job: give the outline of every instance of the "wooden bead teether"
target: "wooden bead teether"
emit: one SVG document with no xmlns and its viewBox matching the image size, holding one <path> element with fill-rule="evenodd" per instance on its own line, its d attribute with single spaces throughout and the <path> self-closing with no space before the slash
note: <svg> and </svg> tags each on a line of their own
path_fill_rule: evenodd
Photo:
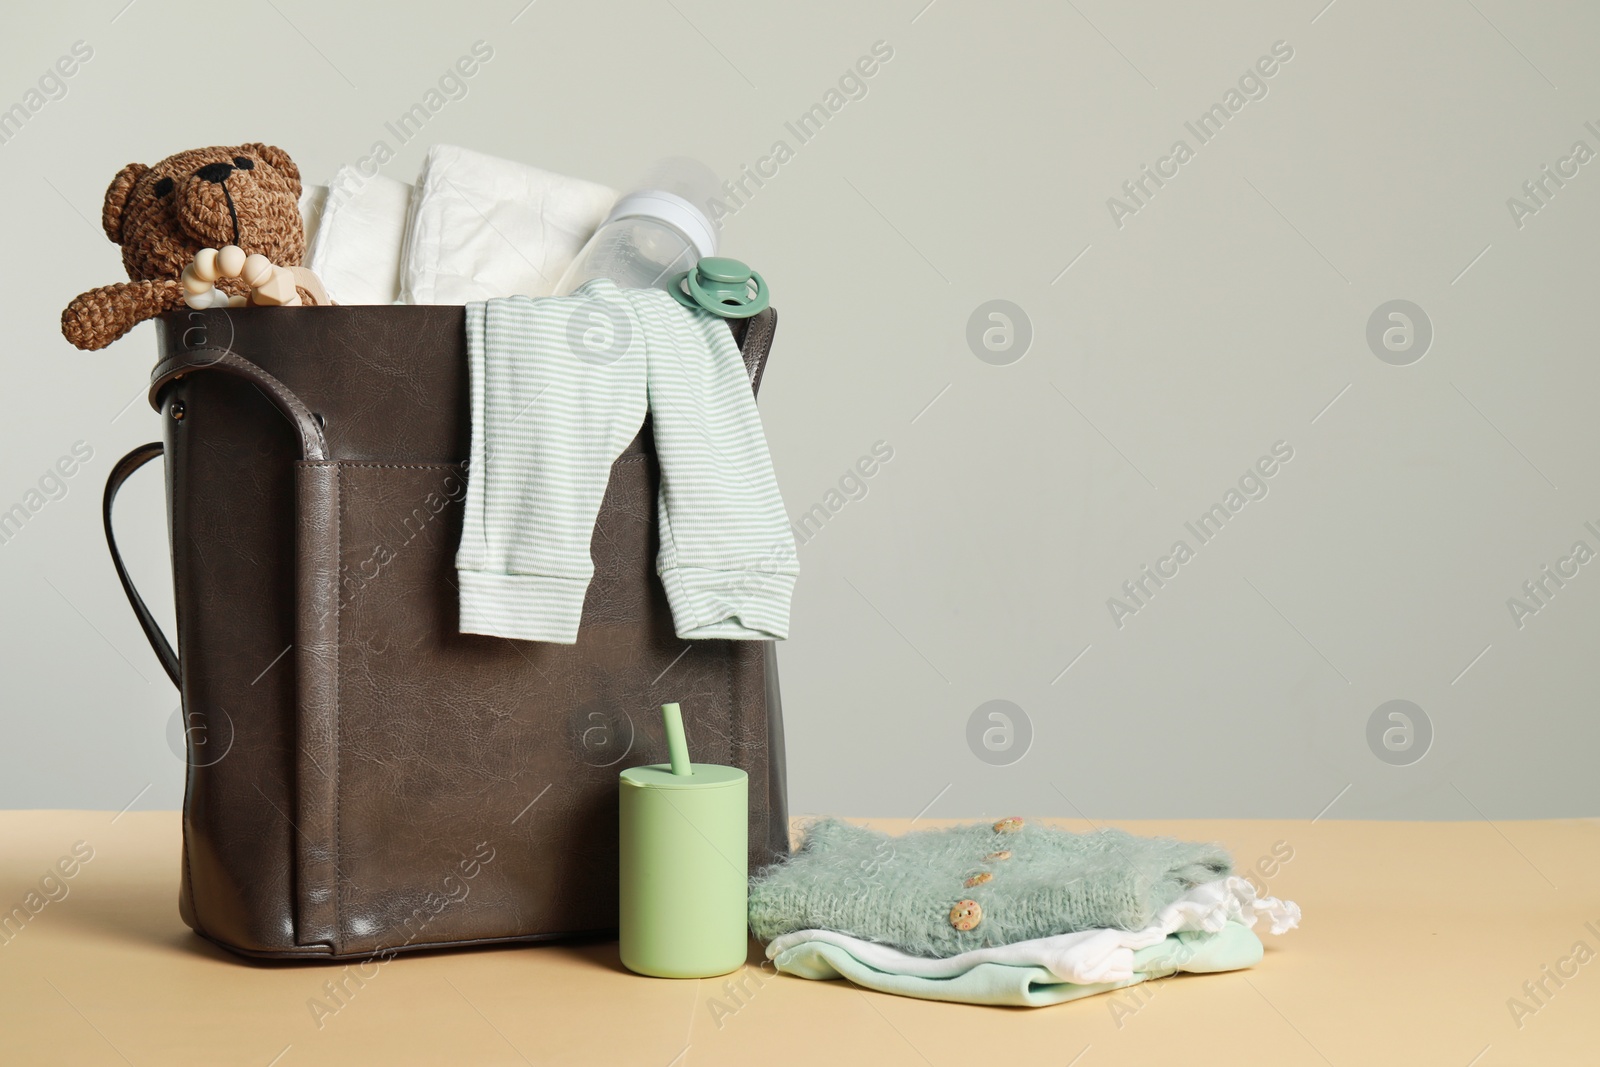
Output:
<svg viewBox="0 0 1600 1067">
<path fill-rule="evenodd" d="M 278 267 L 262 254 L 246 255 L 239 246 L 229 245 L 221 249 L 201 248 L 180 276 L 185 302 L 190 308 L 239 307 L 248 305 L 293 307 L 303 305 L 296 285 L 305 287 L 319 303 L 327 302 L 326 291 L 313 273 L 302 267 Z M 240 278 L 251 288 L 250 294 L 229 296 L 214 287 L 213 283 L 221 278 Z"/>
<path fill-rule="evenodd" d="M 241 248 L 233 245 L 228 245 L 219 250 L 216 254 L 216 268 L 220 277 L 238 277 L 243 269 L 247 257 Z"/>
<path fill-rule="evenodd" d="M 216 249 L 202 248 L 196 255 L 192 265 L 194 276 L 206 282 L 214 282 L 219 278 L 217 263 L 219 253 Z"/>
</svg>

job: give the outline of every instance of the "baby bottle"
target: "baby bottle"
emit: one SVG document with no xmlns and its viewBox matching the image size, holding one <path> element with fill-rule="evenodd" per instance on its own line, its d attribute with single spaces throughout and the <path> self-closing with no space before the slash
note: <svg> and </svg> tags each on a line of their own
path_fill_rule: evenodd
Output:
<svg viewBox="0 0 1600 1067">
<path fill-rule="evenodd" d="M 668 288 L 668 280 L 694 267 L 699 259 L 716 255 L 718 241 L 715 228 L 692 198 L 710 186 L 711 174 L 701 165 L 685 160 L 669 160 L 654 169 L 640 190 L 620 197 L 603 223 L 572 262 L 555 287 L 554 296 L 567 295 L 587 281 L 604 276 L 624 288 Z"/>
</svg>

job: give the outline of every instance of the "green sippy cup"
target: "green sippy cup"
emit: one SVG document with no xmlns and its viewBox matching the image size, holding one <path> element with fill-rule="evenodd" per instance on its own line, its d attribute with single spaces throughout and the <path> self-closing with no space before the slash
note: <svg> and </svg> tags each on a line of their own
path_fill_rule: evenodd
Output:
<svg viewBox="0 0 1600 1067">
<path fill-rule="evenodd" d="M 662 707 L 670 763 L 625 769 L 619 776 L 620 863 L 619 939 L 622 964 L 641 975 L 674 978 L 714 977 L 736 970 L 746 961 L 748 944 L 748 778 L 742 769 L 712 764 L 690 764 L 679 705 L 673 702 Z"/>
</svg>

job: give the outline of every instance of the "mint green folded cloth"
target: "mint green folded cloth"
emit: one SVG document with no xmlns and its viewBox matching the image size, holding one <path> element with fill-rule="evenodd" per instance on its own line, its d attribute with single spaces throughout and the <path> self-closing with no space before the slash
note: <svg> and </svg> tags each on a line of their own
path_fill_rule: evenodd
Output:
<svg viewBox="0 0 1600 1067">
<path fill-rule="evenodd" d="M 764 942 L 801 929 L 828 930 L 892 946 L 917 956 L 946 957 L 972 950 L 1089 929 L 1143 930 L 1165 908 L 1196 886 L 1228 876 L 1232 870 L 1231 857 L 1222 846 L 1132 835 L 1115 829 L 1079 834 L 1018 819 L 918 831 L 896 836 L 826 818 L 809 828 L 799 849 L 785 861 L 757 873 L 750 885 L 749 912 L 751 931 Z"/>
<path fill-rule="evenodd" d="M 886 972 L 864 964 L 840 946 L 824 941 L 807 941 L 780 952 L 773 961 L 779 972 L 814 980 L 847 979 L 860 986 L 882 992 L 923 999 L 989 1005 L 1037 1007 L 1066 1002 L 1182 972 L 1209 973 L 1249 968 L 1263 957 L 1263 944 L 1249 928 L 1230 920 L 1218 933 L 1182 932 L 1168 936 L 1164 941 L 1134 952 L 1134 975 L 1119 981 L 1088 985 L 1063 982 L 1043 967 L 981 963 L 954 977 L 932 978 Z"/>
</svg>

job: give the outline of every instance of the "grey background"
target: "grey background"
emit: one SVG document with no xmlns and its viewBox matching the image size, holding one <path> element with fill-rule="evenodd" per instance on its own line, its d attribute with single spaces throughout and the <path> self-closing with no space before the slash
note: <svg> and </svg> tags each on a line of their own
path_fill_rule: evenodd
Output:
<svg viewBox="0 0 1600 1067">
<path fill-rule="evenodd" d="M 176 698 L 127 611 L 100 540 L 98 490 L 114 458 L 160 431 L 141 394 L 154 349 L 150 325 L 101 354 L 76 353 L 58 336 L 58 311 L 76 292 L 123 277 L 97 222 L 104 188 L 119 166 L 192 146 L 262 139 L 290 150 L 311 182 L 356 159 L 479 38 L 495 56 L 382 173 L 412 181 L 428 143 L 454 143 L 623 187 L 663 155 L 690 154 L 730 178 L 785 139 L 795 154 L 723 227 L 724 249 L 764 270 L 783 318 L 761 405 L 791 515 L 818 505 L 878 440 L 894 455 L 803 547 L 792 639 L 781 648 L 794 809 L 852 814 L 1484 818 L 1597 815 L 1593 686 L 1600 564 L 1588 566 L 1519 630 L 1505 602 L 1600 521 L 1595 441 L 1594 232 L 1600 209 L 1600 162 L 1590 163 L 1519 229 L 1506 201 L 1580 139 L 1600 151 L 1600 80 L 1592 60 L 1600 12 L 1583 5 L 1472 0 L 1193 4 L 899 2 L 768 5 L 697 0 L 384 5 L 384 14 L 295 0 L 204 7 L 113 1 L 13 14 L 0 41 L 0 106 L 8 106 L 80 38 L 95 56 L 0 152 L 9 396 L 0 430 L 0 509 L 15 503 L 80 439 L 94 457 L 0 552 L 4 705 L 0 807 L 176 807 L 183 771 L 165 739 Z M 1158 557 L 1279 440 L 1294 458 L 1121 629 L 1105 603 Z M 1157 159 L 1278 40 L 1295 53 L 1252 100 L 1120 229 L 1106 201 Z M 137 577 L 171 617 L 163 512 L 153 471 L 133 482 L 118 515 Z M 1421 361 L 1395 367 L 1367 347 L 1368 316 L 1396 298 L 1424 308 L 1435 336 Z M 995 298 L 1021 306 L 1034 334 L 1024 358 L 998 366 L 968 348 L 968 317 Z M 1369 718 L 1388 700 L 1414 701 L 1432 725 L 1427 755 L 1399 765 L 1369 749 Z M 881 39 L 895 54 L 809 144 L 785 130 Z M 978 758 L 973 712 L 995 699 L 1020 707 L 1032 737 L 1021 759 Z"/>
</svg>

